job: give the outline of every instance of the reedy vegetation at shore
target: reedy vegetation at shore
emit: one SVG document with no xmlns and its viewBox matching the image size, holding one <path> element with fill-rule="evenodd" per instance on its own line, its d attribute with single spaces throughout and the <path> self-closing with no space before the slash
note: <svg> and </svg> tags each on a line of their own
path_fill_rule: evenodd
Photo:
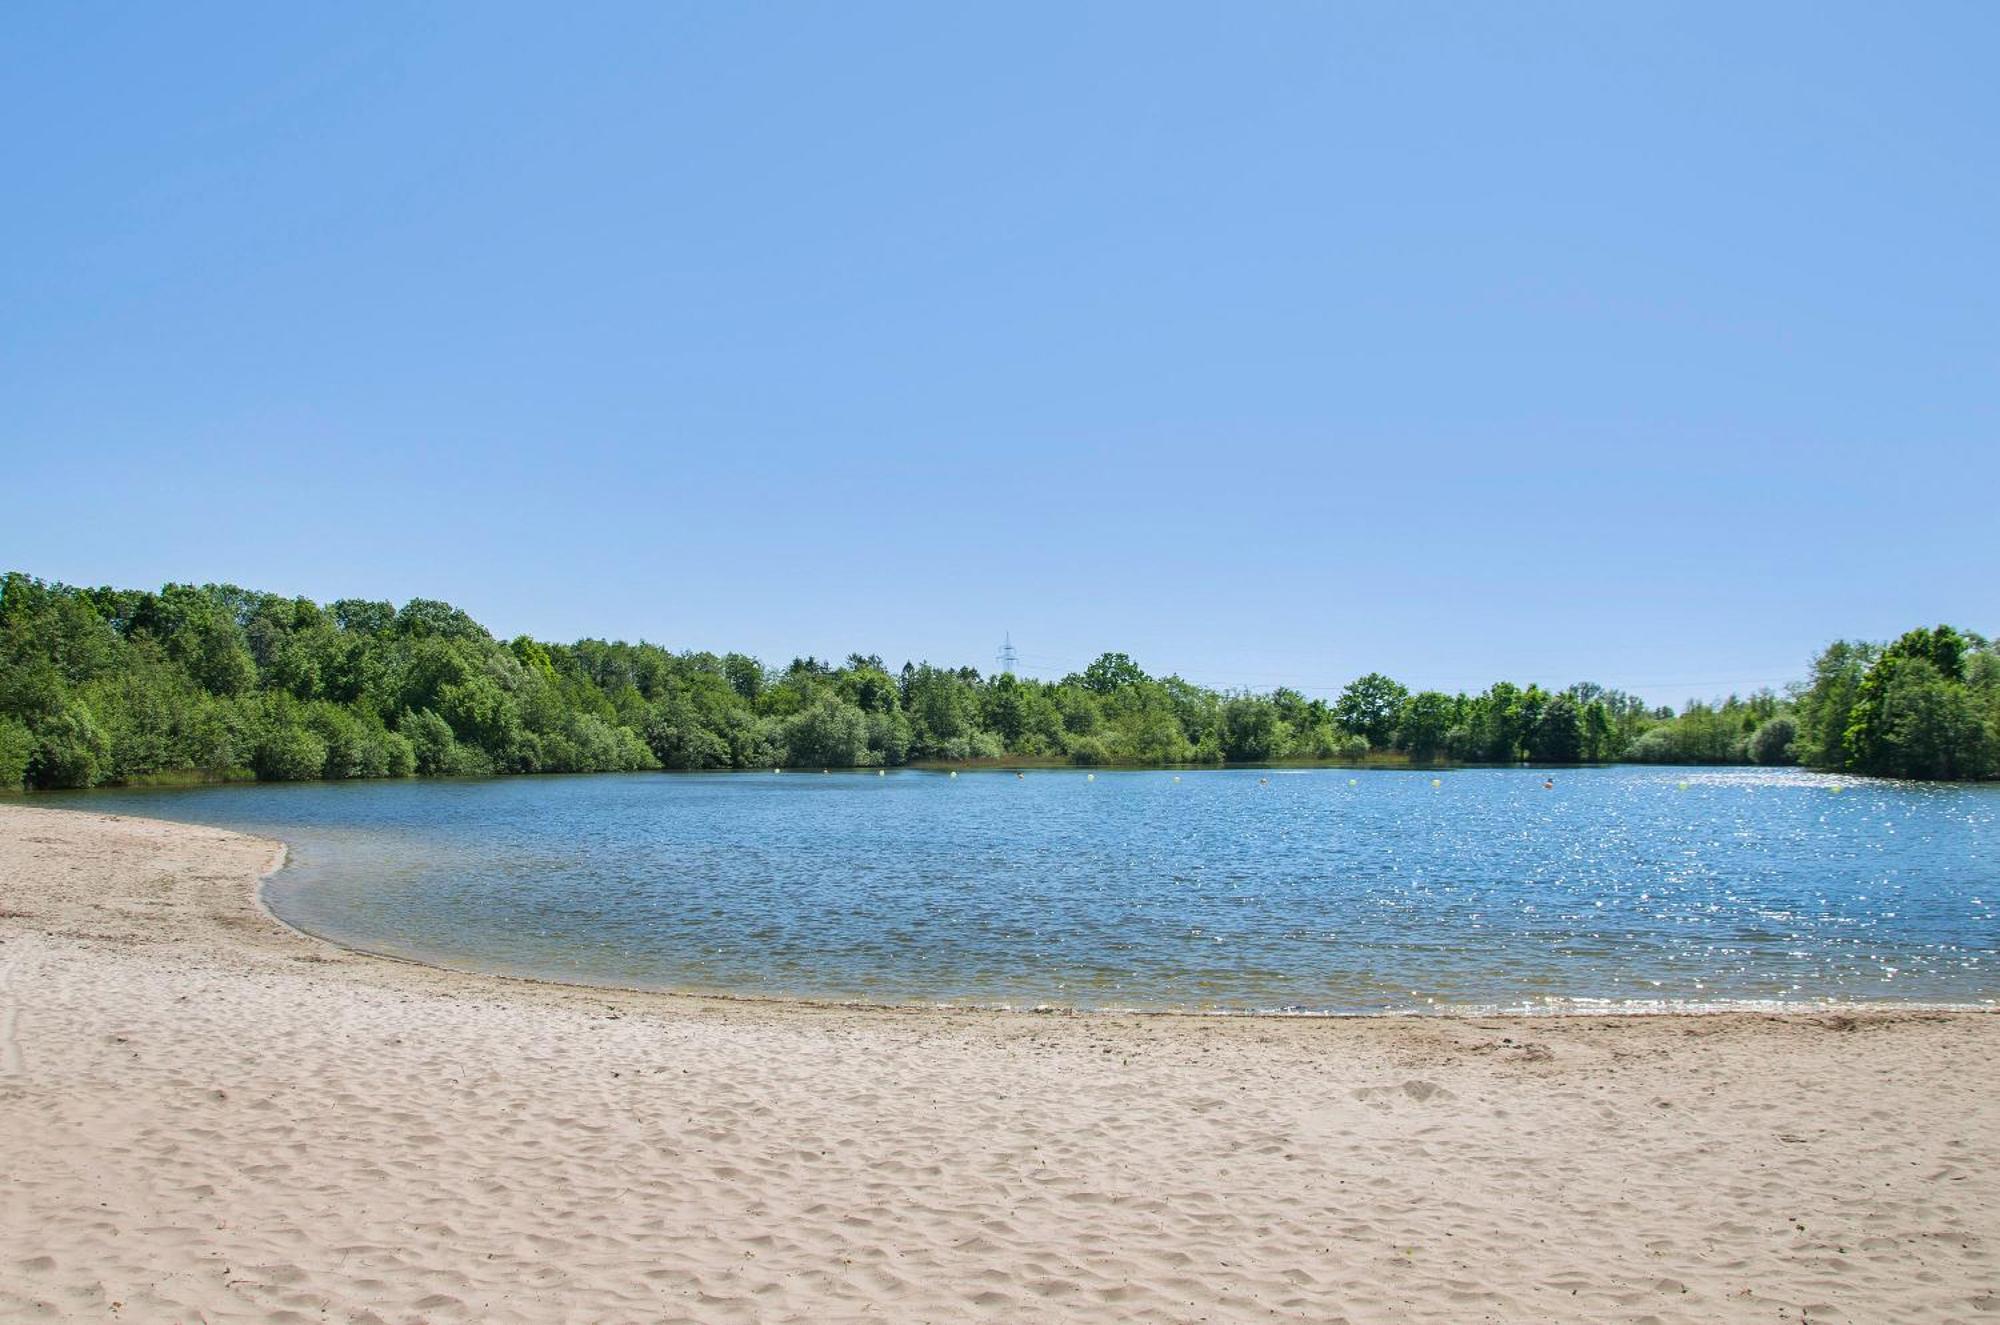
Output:
<svg viewBox="0 0 2000 1325">
<path fill-rule="evenodd" d="M 1842 640 L 1828 647 L 1789 698 L 1768 692 L 1670 711 L 1589 683 L 1554 692 L 1501 682 L 1476 695 L 1411 692 L 1379 673 L 1356 679 L 1331 703 L 1282 688 L 1266 694 L 1221 693 L 1172 677 L 1150 677 L 1123 654 L 1107 653 L 1079 674 L 1047 682 L 850 655 L 841 666 L 806 658 L 774 670 L 743 654 L 675 653 L 648 643 L 498 641 L 462 611 L 440 602 L 307 601 L 224 586 L 169 585 L 159 591 L 72 588 L 13 573 L 0 582 L 0 786 L 71 787 L 177 777 L 268 780 L 672 768 L 860 767 L 1015 757 L 1086 764 L 1164 764 L 1387 757 L 1418 761 L 1788 763 L 1895 776 L 1969 778 L 2000 773 L 2000 650 L 1983 638 L 1942 627 L 1911 632 L 1888 647 Z"/>
</svg>

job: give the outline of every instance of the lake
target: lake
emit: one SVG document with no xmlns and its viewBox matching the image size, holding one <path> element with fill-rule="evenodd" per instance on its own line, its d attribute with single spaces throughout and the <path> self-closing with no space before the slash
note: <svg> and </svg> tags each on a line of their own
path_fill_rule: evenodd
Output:
<svg viewBox="0 0 2000 1325">
<path fill-rule="evenodd" d="M 290 863 L 266 888 L 272 909 L 298 927 L 354 947 L 461 968 L 609 985 L 876 1002 L 1205 1011 L 1623 1010 L 1857 1002 L 1991 1004 L 2000 994 L 2000 787 L 1863 781 L 1784 770 L 1617 767 L 1587 769 L 1082 771 L 651 774 L 236 786 L 50 794 L 35 803 L 157 816 L 275 836 L 292 844 Z"/>
</svg>

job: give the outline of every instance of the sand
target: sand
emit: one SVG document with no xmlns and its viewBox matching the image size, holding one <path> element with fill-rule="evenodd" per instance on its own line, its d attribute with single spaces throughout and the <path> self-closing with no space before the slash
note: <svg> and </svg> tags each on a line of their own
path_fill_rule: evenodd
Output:
<svg viewBox="0 0 2000 1325">
<path fill-rule="evenodd" d="M 148 1321 L 1333 1321 L 1910 1322 L 2000 1318 L 2000 1017 L 1984 1014 L 1308 1020 L 1079 1016 L 830 1008 L 590 991 L 454 973 L 347 953 L 281 927 L 255 904 L 255 880 L 281 858 L 278 844 L 206 828 L 10 803 L 0 817 L 0 1319 Z"/>
</svg>

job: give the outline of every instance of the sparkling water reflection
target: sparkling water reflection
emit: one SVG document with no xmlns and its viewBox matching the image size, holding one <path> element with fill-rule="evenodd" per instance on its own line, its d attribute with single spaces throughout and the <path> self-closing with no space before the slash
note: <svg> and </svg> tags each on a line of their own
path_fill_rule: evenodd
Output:
<svg viewBox="0 0 2000 1325">
<path fill-rule="evenodd" d="M 644 775 L 91 792 L 51 802 L 212 823 L 285 838 L 294 855 L 266 895 L 288 921 L 354 946 L 456 966 L 593 983 L 869 1001 L 1209 1010 L 1361 1011 L 1845 1001 L 1991 1003 L 1998 994 L 2000 788 L 1837 780 L 1798 771 L 1624 768 L 1554 771 L 1504 769 L 1422 772 L 1319 770 L 978 773 Z"/>
</svg>

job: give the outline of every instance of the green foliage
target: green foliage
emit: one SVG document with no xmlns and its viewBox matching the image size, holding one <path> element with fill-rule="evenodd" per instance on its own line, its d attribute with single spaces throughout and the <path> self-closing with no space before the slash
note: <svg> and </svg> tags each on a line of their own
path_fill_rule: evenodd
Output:
<svg viewBox="0 0 2000 1325">
<path fill-rule="evenodd" d="M 863 761 L 870 765 L 899 765 L 906 762 L 912 741 L 912 728 L 906 716 L 894 709 L 882 712 L 866 713 L 866 742 L 870 757 Z"/>
<path fill-rule="evenodd" d="M 733 763 L 730 744 L 723 734 L 704 722 L 694 703 L 683 694 L 675 693 L 662 700 L 649 715 L 643 739 L 662 767 L 687 770 L 728 767 Z"/>
<path fill-rule="evenodd" d="M 1424 691 L 1411 696 L 1405 702 L 1399 716 L 1395 736 L 1395 744 L 1419 761 L 1434 760 L 1445 748 L 1449 734 L 1460 716 L 1459 706 L 1451 697 L 1436 691 Z"/>
<path fill-rule="evenodd" d="M 1542 706 L 1526 734 L 1529 757 L 1537 761 L 1552 763 L 1573 763 L 1581 760 L 1583 752 L 1583 730 L 1581 713 L 1573 697 L 1567 694 L 1552 695 Z"/>
<path fill-rule="evenodd" d="M 447 776 L 490 771 L 490 761 L 480 757 L 480 752 L 466 749 L 459 744 L 451 724 L 432 709 L 404 710 L 397 729 L 411 742 L 415 772 L 427 776 Z"/>
<path fill-rule="evenodd" d="M 1370 673 L 1351 682 L 1342 692 L 1333 708 L 1334 717 L 1345 730 L 1365 736 L 1372 746 L 1383 747 L 1389 744 L 1408 697 L 1408 692 L 1404 687 L 1380 673 Z"/>
<path fill-rule="evenodd" d="M 1854 746 L 1864 752 L 1858 770 L 1893 777 L 1948 779 L 1990 777 L 1995 771 L 1996 736 L 1976 697 L 1956 678 L 1925 656 L 1905 656 L 1880 660 L 1870 679 L 1879 673 L 1886 678 L 1876 694 L 1864 683 L 1864 713 L 1849 730 L 1863 733 Z"/>
<path fill-rule="evenodd" d="M 260 780 L 291 781 L 318 779 L 326 774 L 328 763 L 328 748 L 326 742 L 304 727 L 275 722 L 260 734 L 252 751 L 251 766 Z"/>
<path fill-rule="evenodd" d="M 1230 761 L 1259 762 L 1280 758 L 1288 751 L 1290 730 L 1280 718 L 1274 706 L 1251 696 L 1243 695 L 1231 698 L 1224 706 L 1221 743 L 1224 757 Z"/>
<path fill-rule="evenodd" d="M 1098 695 L 1111 695 L 1123 688 L 1141 683 L 1147 679 L 1145 673 L 1124 653 L 1105 653 L 1087 667 L 1081 678 L 1082 687 Z"/>
<path fill-rule="evenodd" d="M 0 791 L 20 791 L 26 783 L 28 767 L 37 745 L 34 736 L 26 724 L 15 719 L 0 717 Z"/>
<path fill-rule="evenodd" d="M 1780 714 L 1765 721 L 1751 734 L 1748 752 L 1752 762 L 1762 765 L 1779 765 L 1795 763 L 1798 722 L 1793 716 Z"/>
<path fill-rule="evenodd" d="M 1982 662 L 1970 687 L 1967 683 L 1969 653 L 1991 653 L 1987 641 L 1942 624 L 1930 630 L 1911 630 L 1879 653 L 1854 689 L 1839 747 L 1839 766 L 1857 772 L 1888 776 L 1950 778 L 1990 776 L 1997 736 L 1991 723 L 1992 697 L 1977 690 L 1992 670 Z"/>
<path fill-rule="evenodd" d="M 1668 726 L 1661 726 L 1645 732 L 1627 748 L 1625 757 L 1628 761 L 1643 763 L 1677 763 L 1688 762 L 1677 745 L 1673 729 Z"/>
<path fill-rule="evenodd" d="M 110 741 L 82 703 L 65 703 L 33 727 L 34 747 L 27 762 L 26 779 L 30 785 L 43 788 L 70 788 L 94 786 L 111 763 Z"/>
<path fill-rule="evenodd" d="M 803 767 L 851 767 L 866 764 L 868 730 L 866 721 L 859 709 L 831 694 L 824 694 L 814 704 L 792 716 L 785 724 L 782 735 L 788 764 Z"/>
<path fill-rule="evenodd" d="M 1691 700 L 1678 717 L 1664 720 L 1644 732 L 1628 748 L 1623 756 L 1631 761 L 1700 764 L 1749 763 L 1751 735 L 1775 711 L 1776 699 L 1764 694 L 1747 700 L 1732 696 L 1718 705 Z"/>
<path fill-rule="evenodd" d="M 1816 767 L 1841 768 L 1845 758 L 1845 737 L 1863 680 L 1881 651 L 1879 647 L 1865 642 L 1843 640 L 1832 643 L 1813 660 L 1810 679 L 1796 698 L 1796 715 L 1799 726 L 1796 747 L 1798 762 Z"/>
<path fill-rule="evenodd" d="M 1393 751 L 1412 760 L 1587 762 L 1622 758 L 1684 762 L 1790 762 L 1911 777 L 1980 777 L 2000 773 L 2000 656 L 1984 638 L 1944 627 L 1912 632 L 1886 648 L 1843 641 L 1827 648 L 1792 703 L 1768 693 L 1656 710 L 1618 691 L 1583 683 L 1558 692 L 1500 681 L 1480 694 L 1412 693 L 1379 672 L 1357 678 L 1331 702 L 1282 687 L 1268 694 L 1219 693 L 1174 676 L 1152 677 L 1125 653 L 1104 653 L 1080 673 L 1053 682 L 910 662 L 893 671 L 878 657 L 851 653 L 841 665 L 806 657 L 774 670 L 743 654 L 679 653 L 641 642 L 498 640 L 458 608 L 422 598 L 403 606 L 351 598 L 325 605 L 222 585 L 168 585 L 157 591 L 70 588 L 15 573 L 0 579 L 0 787 L 80 786 L 184 774 L 280 780 L 609 770 L 891 766 L 917 760 L 1042 759 L 1086 765 L 1365 758 Z"/>
<path fill-rule="evenodd" d="M 1942 778 L 1992 777 L 2000 772 L 2000 652 L 1983 637 L 1942 625 L 1908 632 L 1887 647 L 1852 641 L 1836 641 L 1813 661 L 1811 679 L 1797 697 L 1798 732 L 1794 748 L 1797 761 L 1816 767 L 1883 776 Z"/>
</svg>

